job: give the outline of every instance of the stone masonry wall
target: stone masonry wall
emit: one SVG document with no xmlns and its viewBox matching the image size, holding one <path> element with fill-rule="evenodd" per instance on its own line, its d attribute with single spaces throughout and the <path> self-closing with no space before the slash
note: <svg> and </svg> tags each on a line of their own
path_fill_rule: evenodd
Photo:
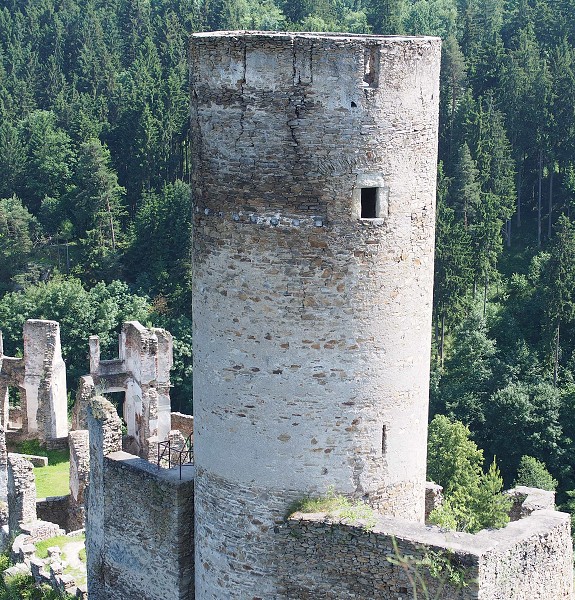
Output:
<svg viewBox="0 0 575 600">
<path fill-rule="evenodd" d="M 87 408 L 90 402 L 91 398 L 95 396 L 95 387 L 93 379 L 90 375 L 85 375 L 80 377 L 75 400 L 72 410 L 72 430 L 87 430 Z"/>
<path fill-rule="evenodd" d="M 92 393 L 94 386 L 105 392 L 125 391 L 123 413 L 129 434 L 138 442 L 140 456 L 153 460 L 155 444 L 167 439 L 171 427 L 169 390 L 170 386 L 170 371 L 173 359 L 173 340 L 170 333 L 160 328 L 146 328 L 136 321 L 128 321 L 123 324 L 119 344 L 119 358 L 101 361 L 98 336 L 90 336 L 90 376 L 82 378 L 76 401 L 77 407 L 74 412 L 74 423 L 81 427 L 86 399 Z"/>
<path fill-rule="evenodd" d="M 60 332 L 59 324 L 54 321 L 28 319 L 24 326 L 24 349 L 25 371 L 24 387 L 26 391 L 27 419 L 28 433 L 30 435 L 37 431 L 41 439 L 49 441 L 66 439 L 68 434 L 66 377 L 66 367 L 61 353 Z"/>
<path fill-rule="evenodd" d="M 20 388 L 22 405 L 21 416 L 21 431 L 17 432 L 20 437 L 40 439 L 52 447 L 64 444 L 68 433 L 66 379 L 65 365 L 61 353 L 59 325 L 56 321 L 29 319 L 24 325 L 23 337 L 24 353 L 23 359 L 0 356 L 0 423 L 6 431 L 11 420 L 7 392 L 8 385 Z M 0 334 L 0 355 L 3 353 Z"/>
<path fill-rule="evenodd" d="M 410 556 L 420 562 L 430 550 L 436 556 L 448 557 L 464 576 L 469 585 L 461 589 L 448 585 L 441 590 L 441 581 L 430 576 L 427 567 L 413 563 L 408 572 L 413 578 L 416 570 L 423 579 L 430 596 L 448 600 L 554 600 L 573 599 L 572 555 L 569 521 L 569 515 L 547 510 L 541 510 L 500 530 L 483 531 L 476 535 L 444 531 L 391 519 L 380 519 L 371 532 L 360 527 L 324 521 L 325 515 L 295 515 L 278 533 L 278 577 L 281 583 L 277 598 L 308 600 L 392 600 L 413 599 L 414 591 L 405 568 L 392 563 L 402 556 Z M 397 543 L 397 551 L 393 544 L 393 538 Z M 423 592 L 421 584 L 416 591 Z"/>
<path fill-rule="evenodd" d="M 8 453 L 8 479 L 7 486 L 8 498 L 9 532 L 12 537 L 20 531 L 20 524 L 34 521 L 37 519 L 36 508 L 36 490 L 34 472 L 32 463 L 21 456 L 16 454 Z"/>
<path fill-rule="evenodd" d="M 121 424 L 113 405 L 102 397 L 91 400 L 87 411 L 90 446 L 90 472 L 89 487 L 85 490 L 86 506 L 86 539 L 88 590 L 91 600 L 155 600 L 159 598 L 190 600 L 194 597 L 194 539 L 193 531 L 194 509 L 194 467 L 185 467 L 179 479 L 179 469 L 161 469 L 140 458 L 121 451 Z"/>
<path fill-rule="evenodd" d="M 270 599 L 274 594 L 269 557 L 273 552 L 273 525 L 283 516 L 291 498 L 335 488 L 342 493 L 363 498 L 388 515 L 423 521 L 432 284 L 440 40 L 427 38 L 228 32 L 192 35 L 191 47 L 194 219 L 193 281 L 194 395 L 194 450 L 197 469 L 197 593 L 203 598 L 241 597 L 251 593 Z M 377 218 L 361 218 L 361 189 L 374 188 L 379 212 Z M 243 568 L 243 554 L 254 555 L 252 570 Z M 235 525 L 221 529 L 213 524 L 224 517 Z M 236 586 L 220 587 L 232 571 Z M 218 513 L 202 512 L 206 506 L 218 506 Z M 238 537 L 244 538 L 242 553 L 236 551 Z M 258 515 L 256 526 L 247 515 Z M 261 575 L 255 588 L 254 572 Z"/>
<path fill-rule="evenodd" d="M 194 550 L 193 541 L 194 491 L 193 468 L 187 467 L 179 480 L 179 469 L 160 469 L 144 460 L 123 452 L 109 454 L 104 460 L 104 483 L 105 495 L 103 499 L 105 513 L 104 536 L 105 540 L 103 562 L 107 594 L 106 598 L 118 600 L 156 600 L 163 597 L 172 600 L 192 600 L 194 596 Z"/>
<path fill-rule="evenodd" d="M 79 529 L 84 525 L 78 528 L 69 524 L 69 514 L 70 494 L 63 496 L 57 496 L 44 498 L 36 500 L 36 510 L 38 518 L 44 521 L 57 524 L 61 528 L 66 531 L 71 531 Z"/>
<path fill-rule="evenodd" d="M 85 492 L 89 482 L 89 473 L 90 469 L 89 458 L 89 432 L 85 430 L 70 431 L 69 437 L 70 459 L 70 490 L 68 514 L 68 527 L 70 531 L 78 530 L 84 527 L 85 523 Z"/>
<path fill-rule="evenodd" d="M 180 432 L 186 440 L 190 435 L 193 435 L 193 426 L 194 420 L 193 416 L 177 412 L 171 412 L 171 429 L 180 431 Z"/>
<path fill-rule="evenodd" d="M 8 461 L 7 452 L 6 437 L 4 428 L 0 426 L 0 502 L 6 502 L 7 500 Z"/>
<path fill-rule="evenodd" d="M 103 464 L 105 455 L 121 450 L 122 439 L 121 422 L 113 405 L 103 397 L 94 397 L 90 402 L 86 410 L 89 434 L 90 452 L 90 462 L 89 485 L 85 492 L 86 526 L 86 549 L 88 590 L 91 600 L 107 600 L 105 584 L 105 570 L 103 560 L 105 544 L 104 534 L 105 516 L 103 497 L 104 497 L 104 475 Z"/>
</svg>

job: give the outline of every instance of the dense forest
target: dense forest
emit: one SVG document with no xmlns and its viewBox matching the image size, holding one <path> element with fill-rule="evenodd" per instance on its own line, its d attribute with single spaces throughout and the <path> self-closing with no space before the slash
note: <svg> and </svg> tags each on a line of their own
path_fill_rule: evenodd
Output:
<svg viewBox="0 0 575 600">
<path fill-rule="evenodd" d="M 310 30 L 439 35 L 444 39 L 441 84 L 440 136 L 431 410 L 465 422 L 489 463 L 495 455 L 506 483 L 512 484 L 523 456 L 543 461 L 559 484 L 559 501 L 574 504 L 575 474 L 575 254 L 575 0 L 125 0 L 0 0 L 0 322 L 7 354 L 20 352 L 22 321 L 33 316 L 60 320 L 71 390 L 87 367 L 87 337 L 96 332 L 111 357 L 119 324 L 128 317 L 168 328 L 175 335 L 174 409 L 191 410 L 189 145 L 186 48 L 190 32 L 214 29 Z"/>
</svg>

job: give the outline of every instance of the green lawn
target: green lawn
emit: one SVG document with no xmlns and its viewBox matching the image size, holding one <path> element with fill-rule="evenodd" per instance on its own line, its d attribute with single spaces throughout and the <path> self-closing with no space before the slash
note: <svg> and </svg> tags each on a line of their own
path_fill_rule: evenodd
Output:
<svg viewBox="0 0 575 600">
<path fill-rule="evenodd" d="M 36 555 L 40 558 L 47 558 L 48 555 L 47 548 L 56 546 L 63 550 L 66 545 L 71 543 L 85 540 L 85 534 L 79 534 L 74 536 L 57 536 L 44 540 L 35 543 L 36 551 Z"/>
<path fill-rule="evenodd" d="M 39 445 L 37 441 L 28 441 L 21 444 L 17 451 L 24 454 L 30 454 L 44 456 L 48 456 L 48 466 L 44 467 L 36 467 L 34 470 L 36 481 L 36 494 L 37 498 L 43 498 L 53 496 L 61 496 L 69 494 L 69 450 L 47 450 Z"/>
<path fill-rule="evenodd" d="M 69 494 L 69 459 L 63 460 L 51 464 L 50 452 L 48 453 L 49 463 L 47 467 L 38 467 L 34 469 L 36 481 L 36 494 L 37 498 L 43 498 L 51 496 L 61 496 Z"/>
</svg>

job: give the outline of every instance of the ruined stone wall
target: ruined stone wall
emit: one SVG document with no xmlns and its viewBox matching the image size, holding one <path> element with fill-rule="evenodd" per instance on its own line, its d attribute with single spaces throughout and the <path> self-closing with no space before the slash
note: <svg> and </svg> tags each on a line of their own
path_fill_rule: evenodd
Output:
<svg viewBox="0 0 575 600">
<path fill-rule="evenodd" d="M 166 440 L 170 429 L 169 375 L 172 357 L 172 339 L 170 334 L 164 330 L 152 328 L 148 330 L 137 322 L 128 322 L 123 325 L 120 344 L 126 371 L 132 375 L 127 386 L 124 416 L 128 427 L 128 434 L 136 437 L 141 444 L 142 456 L 147 458 L 147 449 L 148 439 L 153 436 L 160 440 Z"/>
<path fill-rule="evenodd" d="M 86 430 L 71 431 L 69 435 L 70 459 L 70 491 L 68 511 L 68 526 L 67 530 L 72 531 L 83 528 L 85 524 L 85 494 L 89 481 L 89 473 L 90 469 L 89 458 L 89 432 Z"/>
<path fill-rule="evenodd" d="M 273 598 L 273 586 L 253 587 L 254 573 L 271 573 L 270 552 L 274 520 L 282 516 L 291 498 L 336 487 L 336 491 L 365 498 L 387 514 L 423 520 L 433 255 L 439 56 L 440 40 L 326 35 L 225 33 L 194 35 L 191 42 L 194 219 L 193 294 L 194 334 L 194 439 L 197 480 L 198 592 L 202 598 L 240 597 L 247 591 Z M 361 218 L 361 189 L 375 188 L 378 218 Z M 255 555 L 252 571 L 242 569 L 240 555 L 235 550 L 237 535 L 246 539 L 244 552 Z M 231 571 L 244 582 L 231 589 L 221 586 Z M 231 500 L 227 488 L 249 494 L 249 502 Z M 257 514 L 261 525 L 251 523 L 249 514 Z M 201 512 L 209 504 L 214 512 Z"/>
<path fill-rule="evenodd" d="M 500 530 L 484 531 L 476 535 L 444 531 L 391 519 L 379 520 L 371 532 L 361 527 L 323 521 L 324 515 L 297 515 L 278 531 L 278 598 L 293 598 L 315 600 L 397 600 L 414 598 L 413 584 L 408 577 L 408 572 L 414 580 L 416 572 L 420 575 L 430 597 L 445 600 L 554 600 L 573 599 L 572 555 L 568 515 L 547 510 L 541 510 Z M 429 574 L 429 569 L 420 563 L 426 557 L 435 566 L 440 564 L 438 557 L 448 558 L 454 568 L 462 574 L 468 585 L 462 588 L 452 586 Z M 412 557 L 407 571 L 404 565 L 393 564 L 403 557 Z M 416 592 L 421 595 L 424 586 L 420 583 Z M 395 538 L 397 549 L 392 545 Z"/>
<path fill-rule="evenodd" d="M 68 434 L 67 409 L 66 376 L 65 365 L 61 353 L 59 325 L 56 321 L 34 320 L 27 320 L 24 326 L 24 353 L 25 371 L 24 384 L 26 403 L 25 423 L 29 435 L 38 433 L 40 439 L 51 440 L 66 438 Z"/>
<path fill-rule="evenodd" d="M 10 535 L 13 536 L 20 532 L 20 524 L 32 522 L 37 519 L 36 508 L 36 491 L 35 480 L 32 463 L 20 455 L 8 453 L 8 479 L 7 483 L 8 501 L 8 522 Z"/>
<path fill-rule="evenodd" d="M 171 412 L 171 429 L 180 431 L 180 432 L 186 440 L 188 437 L 193 435 L 193 426 L 194 420 L 193 416 L 177 412 Z"/>
<path fill-rule="evenodd" d="M 0 502 L 6 502 L 7 498 L 8 462 L 7 452 L 6 437 L 4 429 L 0 426 Z"/>
<path fill-rule="evenodd" d="M 73 422 L 82 427 L 85 402 L 96 386 L 103 392 L 125 391 L 123 411 L 129 435 L 136 439 L 139 446 L 138 453 L 144 458 L 153 460 L 155 444 L 167 439 L 171 426 L 169 390 L 170 386 L 170 371 L 173 359 L 173 340 L 170 333 L 160 328 L 146 328 L 136 321 L 124 322 L 119 342 L 119 357 L 111 360 L 101 360 L 98 336 L 90 336 L 90 377 L 83 377 L 76 399 L 77 407 L 74 412 Z"/>
<path fill-rule="evenodd" d="M 3 357 L 2 339 L 0 334 L 0 424 L 7 432 L 10 425 L 18 421 L 19 432 L 10 432 L 12 436 L 39 439 L 51 446 L 56 447 L 65 442 L 68 432 L 67 409 L 66 376 L 65 364 L 61 354 L 59 325 L 56 321 L 28 319 L 24 326 L 23 338 L 24 354 L 23 358 Z M 18 387 L 21 393 L 21 408 L 13 411 L 16 415 L 11 415 L 8 402 L 8 386 Z"/>
<path fill-rule="evenodd" d="M 194 596 L 193 503 L 194 499 L 193 468 L 183 470 L 181 481 L 178 469 L 160 469 L 144 460 L 123 452 L 116 452 L 104 458 L 104 484 L 105 494 L 103 499 L 105 515 L 103 564 L 105 571 L 107 598 L 118 600 L 156 600 L 161 597 L 176 600 L 191 600 Z"/>
<path fill-rule="evenodd" d="M 70 508 L 70 494 L 63 496 L 57 496 L 44 498 L 36 500 L 36 512 L 39 519 L 56 524 L 64 530 L 69 531 L 76 530 L 82 528 L 83 524 L 79 527 L 71 526 L 69 522 Z"/>
<path fill-rule="evenodd" d="M 481 561 L 478 582 L 481 600 L 555 600 L 574 598 L 573 581 L 573 555 L 570 531 L 570 515 L 547 510 L 540 510 L 521 520 L 513 522 L 504 529 L 490 535 L 486 531 L 479 534 L 498 541 L 491 551 L 484 554 Z"/>
<path fill-rule="evenodd" d="M 85 375 L 80 377 L 75 400 L 72 410 L 72 430 L 87 430 L 87 408 L 91 399 L 95 396 L 95 387 L 93 379 L 90 375 Z"/>
<path fill-rule="evenodd" d="M 105 543 L 104 534 L 105 515 L 103 498 L 104 494 L 104 479 L 103 468 L 104 456 L 121 449 L 122 437 L 120 420 L 113 405 L 103 397 L 95 397 L 90 402 L 87 408 L 87 419 L 89 432 L 90 458 L 89 486 L 85 493 L 86 525 L 86 563 L 89 595 L 92 600 L 107 600 L 104 577 L 105 567 L 103 560 Z"/>
<path fill-rule="evenodd" d="M 186 467 L 179 479 L 179 469 L 161 469 L 140 458 L 121 451 L 120 421 L 113 406 L 106 399 L 98 398 L 91 401 L 87 411 L 90 440 L 90 482 L 86 492 L 86 540 L 88 589 L 91 600 L 155 600 L 159 598 L 190 600 L 194 597 L 194 541 L 193 530 L 194 508 L 194 468 Z"/>
</svg>

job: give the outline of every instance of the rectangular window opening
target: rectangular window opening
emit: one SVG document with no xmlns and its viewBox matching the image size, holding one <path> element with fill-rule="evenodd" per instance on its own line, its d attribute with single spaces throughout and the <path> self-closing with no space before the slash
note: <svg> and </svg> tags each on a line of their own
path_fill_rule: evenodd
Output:
<svg viewBox="0 0 575 600">
<path fill-rule="evenodd" d="M 22 390 L 14 386 L 8 386 L 8 402 L 9 406 L 8 425 L 8 430 L 22 430 L 23 426 L 23 419 Z"/>
<path fill-rule="evenodd" d="M 124 415 L 125 401 L 125 391 L 112 391 L 107 393 L 106 391 L 105 396 L 115 407 L 119 417 L 125 419 Z"/>
<path fill-rule="evenodd" d="M 361 188 L 361 218 L 366 219 L 372 219 L 377 218 L 377 188 L 373 187 L 369 188 Z"/>
</svg>

